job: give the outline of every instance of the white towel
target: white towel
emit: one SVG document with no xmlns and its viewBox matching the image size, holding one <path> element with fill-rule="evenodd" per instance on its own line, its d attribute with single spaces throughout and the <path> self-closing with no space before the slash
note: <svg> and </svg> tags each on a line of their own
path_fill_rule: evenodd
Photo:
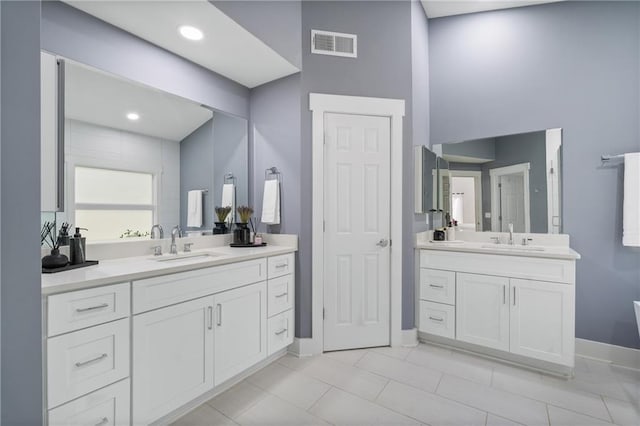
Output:
<svg viewBox="0 0 640 426">
<path fill-rule="evenodd" d="M 188 227 L 202 227 L 203 212 L 202 205 L 203 194 L 203 190 L 192 190 L 188 192 L 187 224 Z"/>
<path fill-rule="evenodd" d="M 280 224 L 280 194 L 279 181 L 275 179 L 265 181 L 261 222 L 268 225 Z"/>
<path fill-rule="evenodd" d="M 623 246 L 631 246 L 640 247 L 640 152 L 634 153 L 626 153 L 624 156 L 624 189 L 623 212 Z"/>
<path fill-rule="evenodd" d="M 226 221 L 230 224 L 234 222 L 233 221 L 235 216 L 235 184 L 223 184 L 221 202 L 221 207 L 227 207 L 227 206 L 231 207 L 231 211 L 227 217 Z"/>
</svg>

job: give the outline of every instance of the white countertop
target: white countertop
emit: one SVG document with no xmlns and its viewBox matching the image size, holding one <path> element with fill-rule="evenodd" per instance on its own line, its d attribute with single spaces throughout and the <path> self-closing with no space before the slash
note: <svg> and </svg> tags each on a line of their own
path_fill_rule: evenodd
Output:
<svg viewBox="0 0 640 426">
<path fill-rule="evenodd" d="M 558 259 L 573 260 L 577 260 L 581 258 L 580 254 L 569 247 L 563 246 L 536 246 L 532 245 L 528 246 L 500 244 L 496 244 L 489 242 L 449 241 L 438 241 L 434 242 L 428 241 L 418 241 L 415 246 L 416 249 L 462 252 L 486 254 L 494 254 L 510 256 L 517 256 Z"/>
<path fill-rule="evenodd" d="M 189 254 L 208 253 L 215 255 L 209 258 L 185 259 L 166 262 L 159 262 L 157 258 L 152 255 L 103 260 L 97 265 L 80 268 L 68 271 L 41 275 L 42 294 L 46 295 L 141 279 L 238 262 L 289 253 L 297 251 L 297 247 L 286 245 L 269 245 L 264 247 L 248 248 L 234 248 L 227 246 L 220 246 L 194 250 Z M 163 255 L 162 258 L 167 258 L 173 255 Z M 186 254 L 181 252 L 179 256 Z"/>
</svg>

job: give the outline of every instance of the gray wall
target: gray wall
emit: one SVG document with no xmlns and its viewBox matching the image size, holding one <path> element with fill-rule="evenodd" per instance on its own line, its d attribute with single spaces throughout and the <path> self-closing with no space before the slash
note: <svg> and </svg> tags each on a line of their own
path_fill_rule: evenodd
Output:
<svg viewBox="0 0 640 426">
<path fill-rule="evenodd" d="M 459 155 L 484 159 L 494 159 L 496 155 L 495 152 L 496 148 L 495 147 L 496 139 L 492 137 L 490 138 L 485 138 L 455 143 L 451 143 L 442 145 L 442 152 L 446 155 Z"/>
<path fill-rule="evenodd" d="M 214 166 L 213 168 L 214 151 L 213 118 L 194 131 L 180 142 L 180 225 L 183 231 L 196 228 L 187 228 L 187 194 L 188 190 L 206 189 L 210 192 L 203 196 L 203 230 L 209 230 L 213 228 L 213 205 Z"/>
<path fill-rule="evenodd" d="M 302 64 L 300 44 L 301 36 L 301 2 L 292 0 L 276 1 L 228 1 L 208 0 L 215 6 L 265 43 L 296 67 L 301 68 Z"/>
<path fill-rule="evenodd" d="M 429 90 L 428 21 L 423 8 L 420 2 L 415 1 L 410 3 L 411 25 L 411 86 L 412 108 L 407 117 L 411 119 L 412 129 L 412 145 L 423 145 L 430 146 L 430 119 Z M 402 325 L 403 329 L 413 328 L 415 324 L 415 257 L 413 253 L 413 234 L 429 230 L 425 214 L 412 214 L 413 223 L 410 240 L 405 234 L 404 243 L 402 309 Z M 405 198 L 405 207 L 411 212 L 415 212 L 413 196 L 415 170 L 412 155 L 404 162 L 405 172 Z M 423 187 L 423 200 L 427 203 L 423 207 L 433 208 L 433 197 L 432 170 L 435 166 L 435 156 L 426 155 L 432 160 L 434 164 L 427 164 L 423 170 L 427 177 L 423 182 L 427 182 Z M 407 172 L 411 173 L 407 182 Z"/>
<path fill-rule="evenodd" d="M 547 128 L 563 128 L 563 230 L 571 236 L 571 244 L 583 257 L 577 262 L 576 309 L 576 337 L 629 347 L 640 348 L 632 301 L 640 299 L 640 251 L 621 246 L 623 170 L 621 165 L 601 166 L 600 154 L 632 152 L 640 149 L 639 107 L 640 79 L 640 2 L 562 2 L 551 4 L 430 20 L 431 143 L 478 138 L 491 135 L 519 133 Z"/>
<path fill-rule="evenodd" d="M 300 176 L 305 165 L 301 163 L 300 122 L 300 75 L 296 74 L 260 86 L 251 90 L 251 107 L 249 136 L 252 147 L 252 155 L 253 185 L 251 198 L 257 217 L 261 217 L 265 169 L 274 166 L 282 172 L 281 201 L 281 226 L 269 226 L 269 231 L 294 234 L 301 234 L 301 181 Z M 301 276 L 299 272 L 296 276 L 296 335 L 300 336 L 300 327 L 302 323 L 310 324 L 310 285 L 302 285 Z M 304 253 L 299 253 L 296 259 L 296 269 L 300 271 Z M 268 228 L 264 225 L 260 225 L 260 231 L 264 232 Z M 303 304 L 300 300 L 308 300 L 308 304 Z M 311 190 L 307 185 L 306 190 Z"/>
<path fill-rule="evenodd" d="M 311 114 L 308 101 L 310 92 L 402 99 L 406 100 L 406 114 L 403 124 L 404 145 L 403 156 L 404 168 L 403 183 L 408 190 L 402 207 L 403 239 L 402 243 L 406 254 L 403 260 L 403 293 L 412 300 L 403 306 L 403 326 L 413 326 L 413 220 L 413 171 L 412 132 L 411 7 L 410 2 L 373 2 L 342 1 L 338 2 L 302 2 L 302 44 L 303 48 L 301 85 L 302 129 L 301 173 L 299 179 L 302 185 L 301 198 L 301 225 L 299 255 L 300 259 L 300 311 L 304 313 L 300 319 L 299 337 L 311 337 L 311 237 L 312 199 Z M 358 58 L 354 59 L 310 54 L 310 29 L 317 29 L 358 34 Z"/>
<path fill-rule="evenodd" d="M 248 170 L 248 125 L 247 120 L 220 113 L 214 113 L 213 122 L 213 187 L 210 193 L 212 206 L 221 206 L 222 189 L 225 174 L 231 173 L 235 176 L 236 192 L 236 206 L 249 205 Z M 215 217 L 215 211 L 212 211 L 212 221 Z"/>
<path fill-rule="evenodd" d="M 40 248 L 37 235 L 40 222 L 40 23 L 40 1 L 16 2 L 2 1 L 0 5 L 0 120 L 2 124 L 0 131 L 0 193 L 2 197 L 0 204 L 0 298 L 0 367 L 1 425 L 37 425 L 43 422 L 42 399 L 42 367 L 40 261 Z"/>
<path fill-rule="evenodd" d="M 42 49 L 97 68 L 203 104 L 215 109 L 248 118 L 248 89 L 241 85 L 100 20 L 79 10 L 58 1 L 44 1 L 42 5 Z"/>
</svg>

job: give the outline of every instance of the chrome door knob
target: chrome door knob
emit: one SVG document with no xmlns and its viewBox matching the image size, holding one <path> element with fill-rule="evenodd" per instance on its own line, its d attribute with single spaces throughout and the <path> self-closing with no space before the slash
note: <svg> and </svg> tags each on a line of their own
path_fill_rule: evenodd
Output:
<svg viewBox="0 0 640 426">
<path fill-rule="evenodd" d="M 387 247 L 387 246 L 389 242 L 387 239 L 381 239 L 376 245 L 380 247 Z"/>
</svg>

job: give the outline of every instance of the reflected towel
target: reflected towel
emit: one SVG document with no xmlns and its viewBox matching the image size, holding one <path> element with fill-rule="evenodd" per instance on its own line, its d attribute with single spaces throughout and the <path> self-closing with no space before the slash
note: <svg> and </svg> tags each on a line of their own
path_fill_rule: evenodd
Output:
<svg viewBox="0 0 640 426">
<path fill-rule="evenodd" d="M 280 194 L 279 181 L 275 179 L 265 181 L 261 222 L 268 225 L 280 224 Z"/>
<path fill-rule="evenodd" d="M 223 184 L 221 202 L 221 207 L 227 207 L 227 206 L 231 207 L 231 211 L 227 217 L 227 223 L 231 224 L 234 220 L 235 214 L 235 184 Z"/>
<path fill-rule="evenodd" d="M 203 190 L 193 190 L 188 192 L 188 196 L 187 221 L 187 227 L 202 227 L 203 212 L 202 205 L 203 194 Z"/>
<path fill-rule="evenodd" d="M 623 212 L 623 246 L 629 246 L 640 247 L 640 152 L 628 153 L 624 155 L 624 189 Z"/>
</svg>

